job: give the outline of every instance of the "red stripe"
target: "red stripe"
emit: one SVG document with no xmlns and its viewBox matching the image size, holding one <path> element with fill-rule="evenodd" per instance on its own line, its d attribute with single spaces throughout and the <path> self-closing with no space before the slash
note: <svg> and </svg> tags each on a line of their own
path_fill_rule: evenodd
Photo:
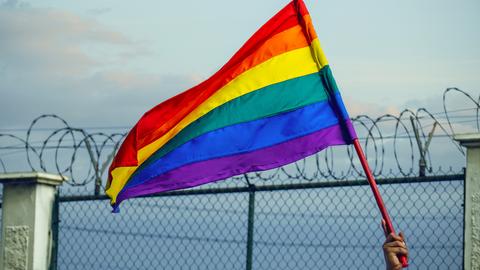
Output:
<svg viewBox="0 0 480 270">
<path fill-rule="evenodd" d="M 296 48 L 300 44 L 292 42 L 293 46 L 286 46 L 278 50 L 265 55 L 269 58 L 259 57 L 255 53 L 265 42 L 273 36 L 300 24 L 299 19 L 294 2 L 291 2 L 273 17 L 254 34 L 230 60 L 217 72 L 210 78 L 196 86 L 158 105 L 146 113 L 142 117 L 133 129 L 129 133 L 112 163 L 110 170 L 120 166 L 133 166 L 137 165 L 137 151 L 163 135 L 220 88 L 225 85 L 239 74 L 239 70 L 247 68 L 244 63 L 251 63 L 250 68 L 275 56 Z M 309 14 L 302 1 L 299 1 L 299 11 L 301 16 Z"/>
</svg>

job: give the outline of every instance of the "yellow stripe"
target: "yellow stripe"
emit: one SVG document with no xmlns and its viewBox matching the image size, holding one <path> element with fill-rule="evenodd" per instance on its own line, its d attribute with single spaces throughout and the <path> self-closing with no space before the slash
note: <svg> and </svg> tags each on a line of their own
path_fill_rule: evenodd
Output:
<svg viewBox="0 0 480 270">
<path fill-rule="evenodd" d="M 112 180 L 110 186 L 106 191 L 105 193 L 111 198 L 111 204 L 115 203 L 118 195 L 125 185 L 127 181 L 133 173 L 138 167 L 139 166 L 132 166 L 128 167 L 118 167 L 112 170 L 111 174 L 112 176 Z"/>
<path fill-rule="evenodd" d="M 144 162 L 147 158 L 188 125 L 217 107 L 222 105 L 233 99 L 272 84 L 313 73 L 319 70 L 315 61 L 312 57 L 311 47 L 305 47 L 297 50 L 290 51 L 272 58 L 265 62 L 246 71 L 217 91 L 209 98 L 196 108 L 176 125 L 161 137 L 138 151 L 137 159 L 140 164 Z"/>
<path fill-rule="evenodd" d="M 319 68 L 320 69 L 326 65 L 328 65 L 328 62 L 324 53 L 320 45 L 320 43 L 318 39 L 315 39 L 311 44 L 310 46 L 312 50 L 312 53 Z"/>
<path fill-rule="evenodd" d="M 161 137 L 139 150 L 137 154 L 138 166 L 126 167 L 118 167 L 111 171 L 113 179 L 110 187 L 106 192 L 112 199 L 112 203 L 116 201 L 117 196 L 137 167 L 141 165 L 146 159 L 187 126 L 212 110 L 238 97 L 262 88 L 269 85 L 313 73 L 319 70 L 328 63 L 323 53 L 318 54 L 319 42 L 316 38 L 310 46 L 291 51 L 285 53 L 274 57 L 246 71 L 221 88 L 184 118 L 180 122 Z M 315 55 L 316 60 L 311 55 Z"/>
</svg>

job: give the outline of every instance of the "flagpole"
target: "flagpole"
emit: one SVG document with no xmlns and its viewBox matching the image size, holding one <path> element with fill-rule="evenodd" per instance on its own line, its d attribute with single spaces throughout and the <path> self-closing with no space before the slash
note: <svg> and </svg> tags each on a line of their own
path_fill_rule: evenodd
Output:
<svg viewBox="0 0 480 270">
<path fill-rule="evenodd" d="M 367 179 L 371 188 L 377 204 L 381 213 L 382 217 L 385 221 L 386 233 L 388 234 L 392 233 L 395 234 L 394 228 L 379 191 L 376 182 L 372 173 L 369 167 L 368 163 L 361 146 L 357 137 L 352 141 L 364 171 L 367 177 Z M 398 256 L 403 268 L 408 266 L 407 258 L 403 255 Z"/>
<path fill-rule="evenodd" d="M 354 146 L 363 168 L 370 186 L 373 192 L 377 204 L 380 210 L 382 216 L 386 223 L 386 227 L 387 233 L 395 233 L 392 223 L 379 192 L 375 179 L 368 165 L 368 163 L 357 137 L 353 141 Z M 308 27 L 307 23 L 301 13 L 302 6 L 305 8 L 302 0 L 293 0 L 294 5 L 297 12 L 298 19 L 303 28 L 304 32 L 310 43 L 313 50 L 313 56 L 320 70 L 328 64 L 321 48 L 318 42 L 314 42 L 313 36 L 316 36 L 315 31 L 312 27 Z M 331 98 L 334 112 L 335 112 L 340 120 L 339 123 L 347 137 L 345 141 L 351 141 L 352 139 L 349 130 L 344 121 L 341 120 L 343 116 L 333 93 L 331 83 L 322 76 L 321 76 L 325 83 L 327 92 Z M 407 258 L 404 255 L 398 256 L 403 268 L 408 266 Z"/>
</svg>

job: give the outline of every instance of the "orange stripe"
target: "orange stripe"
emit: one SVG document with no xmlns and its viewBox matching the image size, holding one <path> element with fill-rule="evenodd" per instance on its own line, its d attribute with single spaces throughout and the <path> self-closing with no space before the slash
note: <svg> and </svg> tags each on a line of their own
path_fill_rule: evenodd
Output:
<svg viewBox="0 0 480 270">
<path fill-rule="evenodd" d="M 216 88 L 214 92 L 234 79 L 239 75 L 257 65 L 262 63 L 271 58 L 289 51 L 309 46 L 307 39 L 304 34 L 301 26 L 298 25 L 277 34 L 260 46 L 255 52 L 250 55 L 243 61 L 232 68 L 227 77 L 218 78 L 219 81 L 214 81 L 207 85 L 202 85 L 203 90 L 198 92 L 198 97 L 204 99 L 202 96 L 205 92 L 210 92 L 212 87 Z M 164 134 L 183 118 L 188 112 L 185 114 L 181 112 L 188 110 L 190 111 L 200 105 L 191 100 L 181 104 L 183 106 L 175 108 L 179 113 L 175 114 L 172 118 L 165 120 L 161 127 L 153 129 L 144 136 L 140 138 L 137 138 L 137 149 L 140 149 Z"/>
</svg>

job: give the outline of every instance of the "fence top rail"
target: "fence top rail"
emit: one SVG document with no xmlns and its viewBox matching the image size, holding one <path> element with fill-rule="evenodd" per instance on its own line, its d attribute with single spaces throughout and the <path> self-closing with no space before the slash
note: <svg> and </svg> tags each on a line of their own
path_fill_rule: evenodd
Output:
<svg viewBox="0 0 480 270">
<path fill-rule="evenodd" d="M 198 195 L 215 194 L 240 193 L 274 191 L 307 189 L 328 188 L 342 187 L 365 186 L 369 183 L 364 179 L 357 179 L 355 180 L 327 181 L 323 182 L 313 182 L 293 184 L 261 185 L 253 185 L 241 187 L 214 188 L 204 189 L 199 189 L 183 190 L 160 193 L 145 196 L 141 196 L 141 198 L 150 197 L 161 197 L 184 196 Z M 384 178 L 376 180 L 378 185 L 398 184 L 421 183 L 435 182 L 456 181 L 464 181 L 465 177 L 465 174 L 453 174 L 451 175 L 415 177 Z M 65 196 L 58 198 L 62 202 L 86 201 L 101 200 L 109 200 L 110 198 L 105 195 L 76 195 L 74 196 Z"/>
</svg>

